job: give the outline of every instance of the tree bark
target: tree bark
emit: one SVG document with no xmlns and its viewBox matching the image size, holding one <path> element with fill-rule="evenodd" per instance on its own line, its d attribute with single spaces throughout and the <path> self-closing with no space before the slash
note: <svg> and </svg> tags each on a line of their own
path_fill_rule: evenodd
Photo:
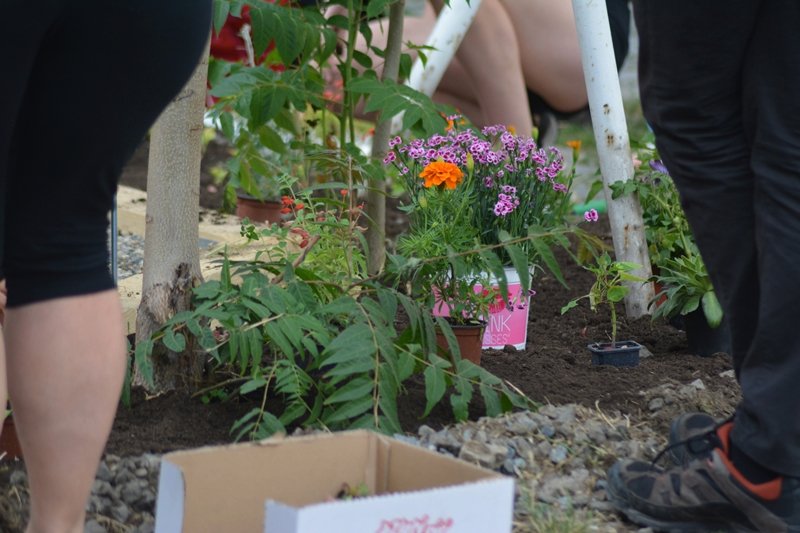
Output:
<svg viewBox="0 0 800 533">
<path fill-rule="evenodd" d="M 208 63 L 208 46 L 206 51 L 190 80 L 161 115 L 151 130 L 147 185 L 147 203 L 142 298 L 137 312 L 136 333 L 137 342 L 147 339 L 175 314 L 190 308 L 192 289 L 202 281 L 199 262 L 199 231 L 198 226 L 201 149 Z M 195 350 L 195 344 L 188 338 L 186 348 L 182 353 L 171 352 L 161 343 L 156 343 L 152 356 L 154 383 L 146 383 L 141 374 L 134 372 L 133 385 L 142 387 L 150 394 L 158 394 L 173 390 L 188 390 L 195 386 L 201 377 L 204 360 Z"/>
<path fill-rule="evenodd" d="M 368 271 L 371 276 L 381 271 L 385 262 L 386 250 L 385 234 L 386 228 L 386 183 L 385 178 L 371 183 L 367 192 L 366 213 L 370 222 L 366 234 L 366 239 L 368 247 Z M 398 0 L 392 4 L 390 8 L 388 33 L 384 67 L 382 75 L 383 80 L 397 81 L 398 77 L 401 52 L 403 27 L 405 4 L 405 0 Z M 381 160 L 387 152 L 389 138 L 392 132 L 392 117 L 382 117 L 376 127 L 373 139 L 372 154 L 373 158 Z"/>
</svg>

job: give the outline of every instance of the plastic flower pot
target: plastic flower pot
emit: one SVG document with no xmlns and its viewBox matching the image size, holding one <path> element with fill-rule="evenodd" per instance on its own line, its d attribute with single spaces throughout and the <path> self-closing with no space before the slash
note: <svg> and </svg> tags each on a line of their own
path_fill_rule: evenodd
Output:
<svg viewBox="0 0 800 533">
<path fill-rule="evenodd" d="M 587 346 L 592 355 L 592 365 L 608 365 L 618 367 L 631 367 L 638 366 L 640 358 L 640 353 L 641 345 L 634 341 L 629 340 L 627 341 L 618 341 L 614 343 L 593 343 Z"/>
<path fill-rule="evenodd" d="M 691 354 L 707 357 L 721 352 L 731 354 L 731 333 L 727 321 L 724 317 L 721 324 L 716 328 L 711 328 L 708 323 L 701 307 L 694 311 L 683 316 L 683 324 L 687 337 L 688 347 Z"/>
<path fill-rule="evenodd" d="M 450 327 L 454 334 L 461 353 L 462 359 L 466 359 L 477 365 L 481 365 L 482 341 L 485 325 L 484 323 L 462 325 L 451 324 Z M 449 353 L 449 349 L 447 341 L 443 333 L 437 332 L 436 337 L 437 345 L 445 351 Z"/>
</svg>

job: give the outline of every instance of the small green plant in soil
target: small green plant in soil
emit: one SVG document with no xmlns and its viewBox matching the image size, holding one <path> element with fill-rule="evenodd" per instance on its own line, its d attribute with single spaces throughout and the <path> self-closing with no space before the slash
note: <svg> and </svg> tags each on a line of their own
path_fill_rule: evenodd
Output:
<svg viewBox="0 0 800 533">
<path fill-rule="evenodd" d="M 595 312 L 603 305 L 608 305 L 611 315 L 611 340 L 612 344 L 616 343 L 617 321 L 616 304 L 624 299 L 630 288 L 624 283 L 639 282 L 645 282 L 646 280 L 630 273 L 642 267 L 635 263 L 611 260 L 610 255 L 606 252 L 596 258 L 594 263 L 584 267 L 595 275 L 595 281 L 588 294 L 576 298 L 567 303 L 561 310 L 562 315 L 578 305 L 579 300 L 588 298 L 591 310 Z"/>
</svg>

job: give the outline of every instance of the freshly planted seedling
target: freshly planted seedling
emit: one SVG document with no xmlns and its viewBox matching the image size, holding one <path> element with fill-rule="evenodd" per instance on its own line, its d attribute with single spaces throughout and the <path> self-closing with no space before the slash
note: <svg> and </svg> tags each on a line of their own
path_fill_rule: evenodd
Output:
<svg viewBox="0 0 800 533">
<path fill-rule="evenodd" d="M 589 299 L 590 307 L 595 313 L 601 305 L 608 305 L 611 313 L 611 337 L 612 345 L 616 343 L 617 323 L 616 304 L 624 299 L 630 289 L 626 283 L 637 282 L 643 282 L 647 280 L 630 273 L 642 267 L 635 263 L 612 260 L 607 252 L 598 257 L 593 265 L 583 267 L 595 274 L 595 281 L 588 294 L 579 297 L 572 300 L 561 309 L 562 315 L 571 309 L 577 306 L 579 301 L 585 298 Z"/>
</svg>

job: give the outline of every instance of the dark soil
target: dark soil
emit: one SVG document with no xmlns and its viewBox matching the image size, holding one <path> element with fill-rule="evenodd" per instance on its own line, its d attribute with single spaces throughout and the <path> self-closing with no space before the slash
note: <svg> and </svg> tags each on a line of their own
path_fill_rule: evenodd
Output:
<svg viewBox="0 0 800 533">
<path fill-rule="evenodd" d="M 587 346 L 591 342 L 608 340 L 610 328 L 609 312 L 605 310 L 593 314 L 585 303 L 562 316 L 559 309 L 574 296 L 587 293 L 592 282 L 591 274 L 562 257 L 561 263 L 569 288 L 563 286 L 550 275 L 541 275 L 534 282 L 537 293 L 531 304 L 527 346 L 524 351 L 508 350 L 488 350 L 483 353 L 482 366 L 507 381 L 537 402 L 558 404 L 575 403 L 608 411 L 617 410 L 638 419 L 648 413 L 649 390 L 670 383 L 685 384 L 701 378 L 712 398 L 715 393 L 729 401 L 734 394 L 731 380 L 719 378 L 719 374 L 731 368 L 729 357 L 723 354 L 703 358 L 689 354 L 685 334 L 665 323 L 651 321 L 649 317 L 631 321 L 622 319 L 617 338 L 635 340 L 646 347 L 653 355 L 642 359 L 639 366 L 631 368 L 592 366 Z M 172 394 L 148 400 L 136 397 L 131 408 L 120 407 L 107 449 L 110 454 L 125 455 L 165 451 L 231 441 L 230 429 L 233 423 L 257 404 L 246 400 L 206 403 L 186 396 Z M 438 427 L 454 422 L 446 398 L 427 420 L 419 420 L 425 404 L 423 383 L 411 382 L 400 402 L 401 420 L 406 431 L 413 432 L 422 424 Z M 143 186 L 141 162 L 146 160 L 143 147 L 126 169 L 123 184 L 139 187 Z M 225 158 L 225 153 L 212 143 L 213 151 L 206 154 L 204 165 Z M 213 196 L 202 192 L 211 183 L 210 175 L 204 171 L 200 202 L 213 202 Z M 653 420 L 655 425 L 664 426 L 667 420 Z M 602 225 L 595 228 L 600 234 L 608 232 Z M 692 410 L 698 406 L 676 406 Z M 482 414 L 476 409 L 472 416 L 478 417 Z M 214 207 L 214 203 L 206 203 L 203 207 Z"/>
</svg>

